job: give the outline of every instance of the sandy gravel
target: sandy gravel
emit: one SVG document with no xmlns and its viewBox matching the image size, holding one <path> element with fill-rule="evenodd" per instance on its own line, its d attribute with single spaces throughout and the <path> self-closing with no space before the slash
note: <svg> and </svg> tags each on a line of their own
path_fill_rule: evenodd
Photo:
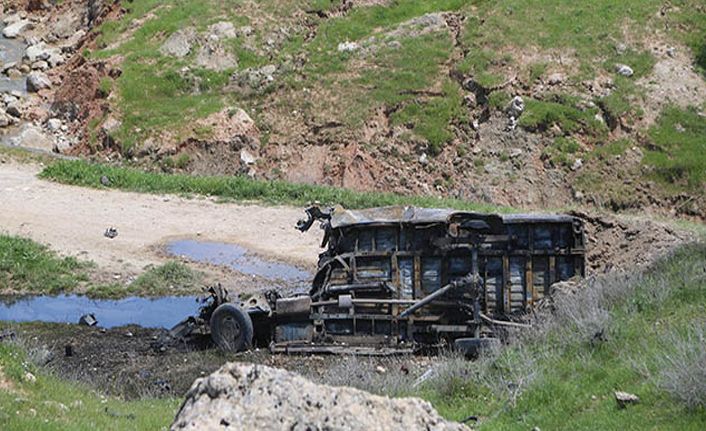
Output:
<svg viewBox="0 0 706 431">
<path fill-rule="evenodd" d="M 69 186 L 38 179 L 37 175 L 42 168 L 37 165 L 0 162 L 0 231 L 15 235 L 21 235 L 45 244 L 64 255 L 70 255 L 93 261 L 102 269 L 119 273 L 139 273 L 146 265 L 162 262 L 166 259 L 160 251 L 165 242 L 171 239 L 194 238 L 238 244 L 271 259 L 295 264 L 310 269 L 314 268 L 318 254 L 321 230 L 313 229 L 303 234 L 293 228 L 296 221 L 304 215 L 302 208 L 233 204 L 219 204 L 206 198 L 187 199 L 169 195 L 155 195 Z M 117 228 L 119 235 L 113 241 L 104 237 L 103 232 L 110 226 Z"/>
</svg>

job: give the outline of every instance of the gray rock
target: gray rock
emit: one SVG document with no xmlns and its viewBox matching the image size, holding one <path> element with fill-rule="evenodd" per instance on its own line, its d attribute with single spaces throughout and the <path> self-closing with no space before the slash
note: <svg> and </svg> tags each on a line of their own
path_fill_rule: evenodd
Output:
<svg viewBox="0 0 706 431">
<path fill-rule="evenodd" d="M 52 118 L 47 121 L 47 126 L 50 131 L 56 132 L 60 130 L 61 128 L 62 123 L 60 119 L 56 118 Z"/>
<path fill-rule="evenodd" d="M 211 35 L 216 35 L 220 39 L 226 39 L 233 38 L 237 37 L 237 32 L 234 26 L 231 22 L 223 21 L 210 25 L 208 28 L 208 33 Z"/>
<path fill-rule="evenodd" d="M 237 61 L 233 55 L 222 46 L 218 37 L 213 38 L 204 43 L 199 49 L 195 60 L 197 65 L 207 69 L 221 71 L 237 67 Z"/>
<path fill-rule="evenodd" d="M 518 148 L 514 148 L 510 150 L 509 155 L 510 158 L 516 158 L 522 155 L 523 153 L 522 149 Z"/>
<path fill-rule="evenodd" d="M 33 63 L 32 62 L 31 69 L 34 70 L 45 71 L 49 68 L 49 64 L 45 61 L 44 60 L 40 60 Z"/>
<path fill-rule="evenodd" d="M 347 42 L 342 42 L 338 44 L 337 50 L 340 52 L 353 52 L 359 49 L 360 49 L 360 44 L 353 42 L 345 41 Z"/>
<path fill-rule="evenodd" d="M 212 374 L 195 380 L 171 426 L 171 430 L 201 430 L 206 431 L 228 429 L 291 430 L 298 431 L 323 429 L 357 431 L 377 429 L 392 431 L 426 430 L 433 431 L 464 431 L 469 429 L 465 425 L 445 420 L 436 411 L 430 403 L 417 398 L 391 398 L 374 395 L 354 388 L 329 386 L 316 384 L 294 373 L 261 365 L 238 363 L 228 363 Z"/>
<path fill-rule="evenodd" d="M 7 26 L 3 30 L 3 36 L 7 38 L 15 38 L 21 33 L 26 30 L 32 29 L 32 23 L 28 20 L 19 20 Z"/>
<path fill-rule="evenodd" d="M 251 165 L 255 163 L 257 159 L 257 158 L 245 149 L 242 149 L 240 153 L 240 159 L 243 164 L 247 165 Z"/>
<path fill-rule="evenodd" d="M 507 108 L 507 112 L 510 117 L 514 117 L 516 119 L 524 112 L 525 106 L 524 102 L 521 96 L 515 96 L 511 101 Z"/>
<path fill-rule="evenodd" d="M 13 80 L 20 79 L 21 79 L 23 75 L 22 74 L 17 68 L 13 68 L 11 69 L 10 69 L 6 72 L 8 77 L 9 78 Z"/>
<path fill-rule="evenodd" d="M 560 73 L 553 73 L 547 77 L 547 83 L 550 85 L 558 85 L 562 83 L 566 80 L 566 76 L 564 74 Z"/>
<path fill-rule="evenodd" d="M 6 62 L 8 63 L 3 63 L 0 69 L 3 73 L 7 73 L 10 70 L 14 68 L 18 64 L 15 62 Z"/>
<path fill-rule="evenodd" d="M 572 170 L 575 171 L 581 168 L 583 164 L 583 162 L 581 158 L 577 158 L 574 162 L 571 167 Z"/>
<path fill-rule="evenodd" d="M 275 77 L 277 73 L 277 67 L 274 65 L 267 65 L 260 68 L 250 68 L 234 73 L 231 77 L 230 81 L 231 85 L 243 89 L 255 90 L 255 91 L 263 89 L 275 81 Z"/>
<path fill-rule="evenodd" d="M 243 26 L 238 29 L 238 34 L 244 36 L 250 36 L 254 31 L 252 27 L 250 26 Z"/>
<path fill-rule="evenodd" d="M 4 93 L 2 95 L 1 101 L 3 105 L 8 105 L 17 101 L 19 99 L 10 94 Z"/>
<path fill-rule="evenodd" d="M 622 409 L 627 407 L 628 405 L 635 404 L 639 403 L 640 400 L 638 396 L 630 393 L 619 391 L 615 391 L 614 394 L 618 407 Z"/>
<path fill-rule="evenodd" d="M 21 114 L 20 104 L 18 100 L 15 100 L 15 101 L 7 105 L 5 111 L 10 115 L 14 117 L 19 118 L 21 117 L 22 113 Z"/>
<path fill-rule="evenodd" d="M 7 114 L 4 110 L 0 109 L 0 128 L 3 128 L 8 126 L 12 124 L 13 122 L 12 118 Z"/>
<path fill-rule="evenodd" d="M 617 74 L 627 77 L 631 77 L 634 73 L 633 69 L 629 66 L 624 64 L 616 64 L 615 69 Z"/>
<path fill-rule="evenodd" d="M 36 92 L 43 89 L 50 88 L 52 84 L 50 80 L 47 75 L 42 72 L 35 71 L 28 75 L 26 85 L 28 92 Z"/>
<path fill-rule="evenodd" d="M 49 136 L 38 126 L 31 124 L 25 124 L 17 135 L 9 139 L 11 145 L 20 147 L 37 149 L 49 152 L 53 151 L 54 147 L 53 139 Z"/>
<path fill-rule="evenodd" d="M 184 28 L 172 33 L 160 48 L 160 52 L 165 55 L 169 55 L 180 58 L 187 56 L 191 51 L 197 37 L 196 31 L 192 28 Z"/>
<path fill-rule="evenodd" d="M 429 163 L 428 156 L 426 153 L 422 153 L 418 159 L 420 164 L 424 165 L 428 165 Z"/>
<path fill-rule="evenodd" d="M 54 67 L 63 63 L 64 59 L 60 49 L 56 47 L 52 47 L 43 42 L 38 43 L 30 46 L 26 49 L 24 56 L 30 63 L 34 63 L 38 61 L 45 61 Z"/>
</svg>

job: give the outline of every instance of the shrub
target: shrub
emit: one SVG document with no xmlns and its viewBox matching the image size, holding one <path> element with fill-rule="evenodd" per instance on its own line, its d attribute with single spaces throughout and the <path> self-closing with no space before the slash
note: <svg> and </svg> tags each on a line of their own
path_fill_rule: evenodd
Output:
<svg viewBox="0 0 706 431">
<path fill-rule="evenodd" d="M 706 406 L 706 322 L 695 322 L 693 329 L 684 335 L 674 331 L 669 332 L 663 339 L 663 355 L 658 359 L 659 367 L 659 385 L 676 399 L 682 402 L 690 409 Z"/>
</svg>

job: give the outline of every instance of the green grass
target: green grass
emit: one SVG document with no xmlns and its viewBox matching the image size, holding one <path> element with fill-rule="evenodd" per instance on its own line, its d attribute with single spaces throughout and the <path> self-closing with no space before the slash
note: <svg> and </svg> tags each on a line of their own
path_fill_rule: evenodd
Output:
<svg viewBox="0 0 706 431">
<path fill-rule="evenodd" d="M 84 386 L 59 379 L 34 366 L 20 347 L 5 342 L 0 344 L 0 381 L 6 382 L 10 385 L 0 390 L 0 429 L 20 431 L 51 430 L 145 430 L 163 429 L 171 423 L 181 400 L 171 398 L 155 399 L 144 399 L 137 401 L 124 401 L 117 398 L 102 395 Z M 36 377 L 36 381 L 30 382 L 25 377 L 28 372 Z"/>
<path fill-rule="evenodd" d="M 579 145 L 573 138 L 559 137 L 554 140 L 552 144 L 543 150 L 543 157 L 549 160 L 554 167 L 571 167 L 575 160 L 577 153 L 581 150 Z"/>
<path fill-rule="evenodd" d="M 26 238 L 0 234 L 0 289 L 17 294 L 40 294 L 81 293 L 93 298 L 120 298 L 128 296 L 155 296 L 193 294 L 199 291 L 204 279 L 204 274 L 190 268 L 185 264 L 173 261 L 157 266 L 151 266 L 129 285 L 98 283 L 91 280 L 92 273 L 96 268 L 92 262 L 80 261 L 72 257 L 61 257 L 47 247 Z"/>
<path fill-rule="evenodd" d="M 46 247 L 28 239 L 0 234 L 0 287 L 17 292 L 26 292 L 56 294 L 67 291 L 71 291 L 84 284 L 88 279 L 86 271 L 91 265 L 71 257 L 60 257 Z"/>
<path fill-rule="evenodd" d="M 466 210 L 489 212 L 512 212 L 510 208 L 477 203 L 462 200 L 429 196 L 405 196 L 388 193 L 370 192 L 359 192 L 342 188 L 303 184 L 296 184 L 280 181 L 255 180 L 247 177 L 209 176 L 198 176 L 144 172 L 138 169 L 90 163 L 85 161 L 70 161 L 62 160 L 47 166 L 40 175 L 43 178 L 69 184 L 101 188 L 100 178 L 105 175 L 110 179 L 112 187 L 129 191 L 211 196 L 227 199 L 257 201 L 272 204 L 304 205 L 316 201 L 331 205 L 340 204 L 349 209 L 395 205 L 410 205 L 422 207 L 445 207 Z"/>
<path fill-rule="evenodd" d="M 701 430 L 706 426 L 706 410 L 702 407 L 689 411 L 659 385 L 660 359 L 671 350 L 664 337 L 668 333 L 686 333 L 703 318 L 706 307 L 706 280 L 703 275 L 706 264 L 706 244 L 683 246 L 674 256 L 662 259 L 644 277 L 632 280 L 634 293 L 617 298 L 608 308 L 611 318 L 605 329 L 606 341 L 594 343 L 577 335 L 573 326 L 555 327 L 543 337 L 524 344 L 523 349 L 510 346 L 491 366 L 496 376 L 510 376 L 516 368 L 519 375 L 528 374 L 528 366 L 538 374 L 512 403 L 489 387 L 475 383 L 471 377 L 445 388 L 444 392 L 429 386 L 422 392 L 445 416 L 459 420 L 472 414 L 481 417 L 481 429 L 526 430 L 535 427 L 542 429 L 570 429 L 574 430 L 619 429 Z M 615 389 L 637 394 L 642 400 L 638 404 L 619 411 L 613 397 Z M 659 292 L 666 288 L 670 289 L 662 300 Z"/>
<path fill-rule="evenodd" d="M 555 95 L 549 100 L 543 100 L 529 99 L 525 101 L 525 110 L 519 119 L 519 125 L 530 130 L 545 130 L 555 125 L 559 127 L 563 133 L 575 133 L 580 132 L 590 135 L 601 135 L 607 131 L 604 125 L 594 117 L 599 112 L 597 108 L 593 108 L 581 109 L 576 106 L 576 102 L 572 97 L 564 95 Z"/>
<path fill-rule="evenodd" d="M 196 294 L 204 284 L 204 274 L 199 271 L 192 269 L 182 262 L 171 261 L 157 266 L 151 265 L 131 283 L 126 286 L 114 284 L 102 284 L 89 286 L 86 291 L 86 296 L 97 298 L 120 298 L 128 296 L 144 296 L 153 297 L 169 295 Z"/>
<path fill-rule="evenodd" d="M 706 187 L 706 121 L 694 108 L 685 110 L 674 107 L 665 110 L 656 124 L 649 131 L 650 146 L 644 157 L 643 162 L 654 169 L 654 175 L 660 182 L 678 190 L 685 190 L 703 195 Z"/>
<path fill-rule="evenodd" d="M 459 86 L 455 83 L 449 81 L 444 84 L 442 96 L 434 97 L 429 100 L 412 102 L 404 106 L 401 110 L 394 113 L 391 118 L 393 124 L 408 124 L 414 132 L 426 139 L 430 146 L 430 152 L 433 156 L 442 150 L 442 146 L 454 138 L 449 124 L 460 119 L 463 115 L 462 96 Z"/>
</svg>

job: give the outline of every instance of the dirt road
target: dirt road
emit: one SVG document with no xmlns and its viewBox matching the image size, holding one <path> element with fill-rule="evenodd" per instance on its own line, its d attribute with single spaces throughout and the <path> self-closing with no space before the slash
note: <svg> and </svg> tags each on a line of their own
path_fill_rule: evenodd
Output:
<svg viewBox="0 0 706 431">
<path fill-rule="evenodd" d="M 113 190 L 100 190 L 63 185 L 38 179 L 36 175 L 41 170 L 41 166 L 8 162 L 0 164 L 0 231 L 23 236 L 48 245 L 63 255 L 70 255 L 93 261 L 102 269 L 121 274 L 139 273 L 146 265 L 160 263 L 166 259 L 160 251 L 165 242 L 172 239 L 193 238 L 238 244 L 270 259 L 291 263 L 310 269 L 314 267 L 319 249 L 320 235 L 317 228 L 303 234 L 293 228 L 296 221 L 304 215 L 302 208 L 231 204 L 219 204 L 207 198 L 186 199 L 170 195 L 155 195 L 132 193 Z M 119 235 L 111 240 L 103 236 L 104 231 L 111 226 L 118 230 Z"/>
</svg>

